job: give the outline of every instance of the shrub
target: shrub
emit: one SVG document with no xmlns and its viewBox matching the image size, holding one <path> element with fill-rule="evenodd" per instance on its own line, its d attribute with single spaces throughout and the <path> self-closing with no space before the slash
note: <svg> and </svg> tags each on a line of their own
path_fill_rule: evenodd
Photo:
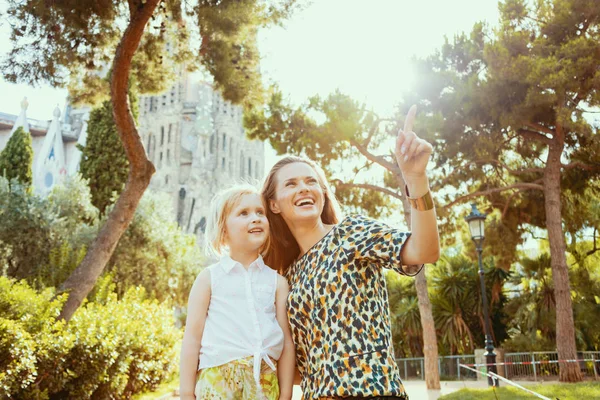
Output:
<svg viewBox="0 0 600 400">
<path fill-rule="evenodd" d="M 111 283 L 112 276 L 108 275 L 100 281 L 94 293 L 94 300 L 82 305 L 67 326 L 56 318 L 66 296 L 54 298 L 54 292 L 51 288 L 38 293 L 24 283 L 0 276 L 0 338 L 0 382 L 0 398 L 31 399 L 128 399 L 135 393 L 152 390 L 172 375 L 178 363 L 176 346 L 181 334 L 174 326 L 170 309 L 156 301 L 147 299 L 143 288 L 130 288 L 119 301 Z"/>
</svg>

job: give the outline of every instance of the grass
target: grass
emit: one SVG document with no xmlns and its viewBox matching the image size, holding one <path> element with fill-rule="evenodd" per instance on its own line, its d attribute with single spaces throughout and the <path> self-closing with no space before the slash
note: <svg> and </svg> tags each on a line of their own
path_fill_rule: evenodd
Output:
<svg viewBox="0 0 600 400">
<path fill-rule="evenodd" d="M 586 383 L 566 384 L 548 384 L 528 385 L 524 387 L 552 399 L 567 400 L 577 400 L 600 399 L 600 382 L 584 382 Z M 462 389 L 451 394 L 440 397 L 439 400 L 508 400 L 521 400 L 538 399 L 537 397 L 515 387 L 509 387 L 506 385 L 495 390 L 491 389 Z"/>
</svg>

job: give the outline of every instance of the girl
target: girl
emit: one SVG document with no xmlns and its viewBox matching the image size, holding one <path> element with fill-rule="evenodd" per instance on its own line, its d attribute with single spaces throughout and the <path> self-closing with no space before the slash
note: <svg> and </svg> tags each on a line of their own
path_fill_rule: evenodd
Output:
<svg viewBox="0 0 600 400">
<path fill-rule="evenodd" d="M 192 287 L 188 303 L 188 314 L 181 352 L 180 379 L 180 395 L 182 400 L 201 399 L 235 399 L 252 400 L 261 398 L 270 400 L 291 399 L 295 364 L 295 351 L 286 315 L 287 281 L 272 269 L 265 265 L 261 255 L 269 246 L 269 227 L 260 195 L 255 188 L 249 185 L 232 187 L 218 194 L 213 200 L 207 224 L 206 237 L 208 248 L 213 254 L 221 256 L 220 260 L 202 271 Z"/>
<path fill-rule="evenodd" d="M 297 157 L 287 157 L 274 164 L 263 186 L 263 201 L 268 205 L 267 214 L 271 225 L 273 242 L 266 258 L 270 265 L 281 270 L 287 277 L 291 288 L 288 300 L 288 316 L 297 352 L 296 356 L 304 399 L 408 399 L 394 358 L 387 292 L 382 268 L 389 268 L 406 275 L 417 274 L 422 264 L 435 262 L 440 254 L 436 218 L 425 172 L 432 146 L 412 132 L 415 107 L 409 113 L 404 131 L 399 133 L 396 145 L 396 157 L 408 189 L 414 197 L 409 199 L 414 210 L 411 214 L 412 234 L 394 229 L 378 221 L 360 216 L 340 217 L 338 204 L 326 181 L 322 170 L 312 161 Z"/>
</svg>

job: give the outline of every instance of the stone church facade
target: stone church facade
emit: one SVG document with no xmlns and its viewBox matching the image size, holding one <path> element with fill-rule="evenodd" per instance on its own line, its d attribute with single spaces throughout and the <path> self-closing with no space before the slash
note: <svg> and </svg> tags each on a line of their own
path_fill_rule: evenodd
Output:
<svg viewBox="0 0 600 400">
<path fill-rule="evenodd" d="M 156 172 L 151 181 L 149 190 L 164 192 L 171 198 L 174 212 L 173 218 L 185 232 L 194 234 L 201 240 L 205 227 L 209 204 L 215 193 L 222 188 L 237 181 L 258 181 L 264 176 L 264 143 L 260 141 L 250 141 L 246 137 L 242 122 L 242 108 L 226 101 L 203 79 L 182 70 L 177 81 L 166 92 L 152 96 L 141 96 L 139 102 L 138 130 L 149 158 L 156 167 Z M 31 133 L 34 153 L 34 190 L 38 193 L 44 195 L 67 176 L 78 173 L 81 155 L 75 144 L 85 145 L 88 120 L 90 109 L 66 106 L 62 118 L 59 108 L 55 109 L 52 120 L 44 121 L 33 120 L 26 117 L 27 101 L 23 100 L 20 116 L 0 112 L 0 151 L 4 148 L 11 134 L 20 126 Z"/>
</svg>

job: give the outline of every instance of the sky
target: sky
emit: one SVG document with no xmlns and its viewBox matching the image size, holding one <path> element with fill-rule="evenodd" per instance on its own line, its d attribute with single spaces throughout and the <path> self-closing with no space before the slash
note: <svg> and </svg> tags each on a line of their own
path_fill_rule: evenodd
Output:
<svg viewBox="0 0 600 400">
<path fill-rule="evenodd" d="M 326 95 L 338 89 L 365 103 L 384 114 L 392 111 L 402 92 L 410 87 L 413 77 L 409 62 L 412 56 L 426 57 L 444 44 L 444 34 L 450 38 L 458 32 L 469 32 L 477 21 L 486 21 L 495 26 L 498 19 L 497 0 L 422 0 L 418 1 L 396 0 L 314 0 L 310 6 L 295 15 L 281 28 L 272 28 L 261 33 L 262 72 L 269 78 L 278 83 L 294 102 L 301 103 L 314 94 Z"/>
<path fill-rule="evenodd" d="M 444 35 L 451 36 L 458 32 L 469 31 L 475 22 L 482 20 L 495 24 L 498 18 L 497 0 L 423 0 L 417 1 L 395 0 L 313 0 L 284 23 L 284 27 L 274 27 L 260 32 L 261 68 L 267 82 L 277 82 L 294 103 L 299 104 L 314 94 L 326 95 L 338 89 L 369 105 L 381 113 L 390 113 L 401 92 L 411 85 L 412 75 L 408 62 L 412 56 L 427 56 L 444 43 Z M 22 98 L 27 95 L 29 102 L 28 117 L 38 119 L 51 119 L 53 110 L 57 104 L 63 109 L 67 92 L 63 89 L 54 89 L 45 85 L 38 87 L 12 84 L 0 79 L 0 111 L 18 115 Z M 0 57 L 5 57 L 10 48 L 7 25 L 3 22 L 0 26 Z M 0 0 L 0 11 L 6 8 L 6 0 Z"/>
</svg>

